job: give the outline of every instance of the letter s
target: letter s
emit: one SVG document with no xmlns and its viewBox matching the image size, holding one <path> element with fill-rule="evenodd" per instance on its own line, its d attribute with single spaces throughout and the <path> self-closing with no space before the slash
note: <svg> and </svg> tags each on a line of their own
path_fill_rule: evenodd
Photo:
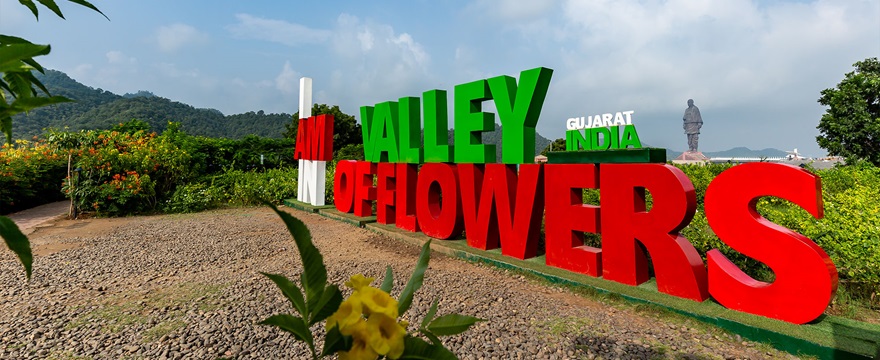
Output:
<svg viewBox="0 0 880 360">
<path fill-rule="evenodd" d="M 791 165 L 764 163 L 751 163 L 736 166 L 718 175 L 708 186 L 704 202 L 707 219 L 714 232 L 730 247 L 767 265 L 775 274 L 775 282 L 766 283 L 751 278 L 730 261 L 716 248 L 707 253 L 709 292 L 719 303 L 728 308 L 799 324 L 814 320 L 824 312 L 837 289 L 838 273 L 829 256 L 814 242 L 803 235 L 771 222 L 760 215 L 755 207 L 762 196 L 774 196 L 790 201 L 806 210 L 816 218 L 824 217 L 821 190 L 821 179 L 812 173 Z"/>
</svg>

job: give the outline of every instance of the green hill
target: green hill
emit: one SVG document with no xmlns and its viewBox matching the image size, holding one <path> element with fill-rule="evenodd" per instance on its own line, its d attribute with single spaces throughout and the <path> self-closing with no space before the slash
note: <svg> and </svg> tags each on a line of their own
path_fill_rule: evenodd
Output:
<svg viewBox="0 0 880 360">
<path fill-rule="evenodd" d="M 67 128 L 74 130 L 106 129 L 121 122 L 137 119 L 149 123 L 152 130 L 161 131 L 165 129 L 169 121 L 180 122 L 183 130 L 191 134 L 219 138 L 230 138 L 237 139 L 249 135 L 274 138 L 281 138 L 284 130 L 284 124 L 291 122 L 292 114 L 267 114 L 262 111 L 231 115 L 226 115 L 215 109 L 203 109 L 157 96 L 150 92 L 142 90 L 134 94 L 117 95 L 110 92 L 89 87 L 80 83 L 59 71 L 47 70 L 45 75 L 36 74 L 53 95 L 61 95 L 77 101 L 42 108 L 14 117 L 13 126 L 13 137 L 26 139 L 42 133 L 45 128 Z"/>
</svg>

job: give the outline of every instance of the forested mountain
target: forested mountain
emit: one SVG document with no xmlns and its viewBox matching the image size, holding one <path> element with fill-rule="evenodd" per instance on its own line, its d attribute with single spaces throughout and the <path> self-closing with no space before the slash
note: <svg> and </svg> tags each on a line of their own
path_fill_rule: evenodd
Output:
<svg viewBox="0 0 880 360">
<path fill-rule="evenodd" d="M 157 96 L 148 91 L 141 90 L 136 93 L 120 96 L 104 90 L 91 88 L 72 79 L 62 72 L 48 69 L 45 75 L 36 74 L 52 94 L 64 96 L 76 101 L 37 109 L 26 115 L 21 114 L 14 117 L 13 126 L 13 137 L 18 138 L 28 138 L 42 133 L 45 128 L 62 129 L 66 127 L 71 130 L 106 129 L 120 123 L 135 119 L 147 122 L 152 130 L 160 132 L 166 128 L 169 121 L 180 122 L 182 130 L 190 134 L 219 138 L 228 138 L 237 139 L 249 135 L 274 138 L 281 138 L 284 130 L 284 125 L 292 120 L 291 114 L 267 114 L 262 111 L 231 115 L 226 115 L 215 109 L 202 109 Z"/>
<path fill-rule="evenodd" d="M 157 96 L 150 91 L 142 90 L 120 96 L 111 92 L 83 85 L 60 71 L 47 70 L 45 75 L 36 74 L 53 95 L 65 96 L 76 101 L 36 109 L 27 115 L 21 114 L 13 118 L 13 137 L 26 139 L 42 133 L 45 128 L 78 130 L 107 129 L 120 123 L 135 119 L 147 122 L 153 131 L 162 132 L 170 121 L 181 123 L 181 129 L 189 134 L 218 138 L 239 139 L 248 135 L 275 138 L 283 137 L 286 124 L 292 124 L 292 114 L 275 114 L 262 111 L 225 115 L 218 110 L 199 108 Z M 503 128 L 496 122 L 495 131 L 483 133 L 483 142 L 489 144 L 501 144 Z M 536 138 L 536 155 L 551 142 L 537 133 Z M 496 146 L 497 160 L 501 160 L 501 146 Z M 453 130 L 449 129 L 449 143 L 453 144 Z M 355 134 L 360 138 L 360 130 Z"/>
</svg>

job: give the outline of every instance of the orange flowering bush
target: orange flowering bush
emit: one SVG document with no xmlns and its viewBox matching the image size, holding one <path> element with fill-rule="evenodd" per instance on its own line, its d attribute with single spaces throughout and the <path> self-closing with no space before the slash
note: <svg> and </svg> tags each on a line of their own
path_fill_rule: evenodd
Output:
<svg viewBox="0 0 880 360">
<path fill-rule="evenodd" d="M 80 147 L 74 151 L 75 167 L 79 169 L 79 178 L 64 187 L 65 192 L 71 193 L 77 205 L 81 210 L 94 211 L 98 214 L 114 216 L 154 211 L 159 201 L 169 194 L 179 182 L 183 182 L 192 176 L 189 165 L 191 157 L 186 151 L 181 149 L 169 138 L 140 130 L 132 132 L 106 130 L 81 132 Z"/>
<path fill-rule="evenodd" d="M 17 140 L 12 144 L 0 144 L 0 190 L 0 215 L 44 203 L 64 199 L 55 184 L 65 178 L 66 159 L 42 139 L 38 139 L 34 141 Z"/>
</svg>

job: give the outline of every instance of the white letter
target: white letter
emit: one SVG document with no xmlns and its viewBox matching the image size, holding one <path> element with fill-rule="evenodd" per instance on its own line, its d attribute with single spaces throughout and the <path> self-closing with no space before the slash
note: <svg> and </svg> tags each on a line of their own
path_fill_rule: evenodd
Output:
<svg viewBox="0 0 880 360">
<path fill-rule="evenodd" d="M 635 112 L 633 111 L 626 111 L 622 113 L 624 113 L 626 117 L 626 123 L 627 125 L 631 125 L 632 124 L 631 115 Z"/>
<path fill-rule="evenodd" d="M 573 130 L 577 129 L 577 118 L 568 118 L 567 121 L 567 129 L 569 130 Z"/>
<path fill-rule="evenodd" d="M 623 116 L 621 112 L 617 112 L 615 115 L 613 123 L 613 126 L 624 125 L 625 125 L 625 120 L 624 122 Z"/>
<path fill-rule="evenodd" d="M 613 126 L 612 125 L 612 120 L 613 116 L 611 113 L 607 113 L 602 115 L 602 126 L 607 127 Z"/>
</svg>

